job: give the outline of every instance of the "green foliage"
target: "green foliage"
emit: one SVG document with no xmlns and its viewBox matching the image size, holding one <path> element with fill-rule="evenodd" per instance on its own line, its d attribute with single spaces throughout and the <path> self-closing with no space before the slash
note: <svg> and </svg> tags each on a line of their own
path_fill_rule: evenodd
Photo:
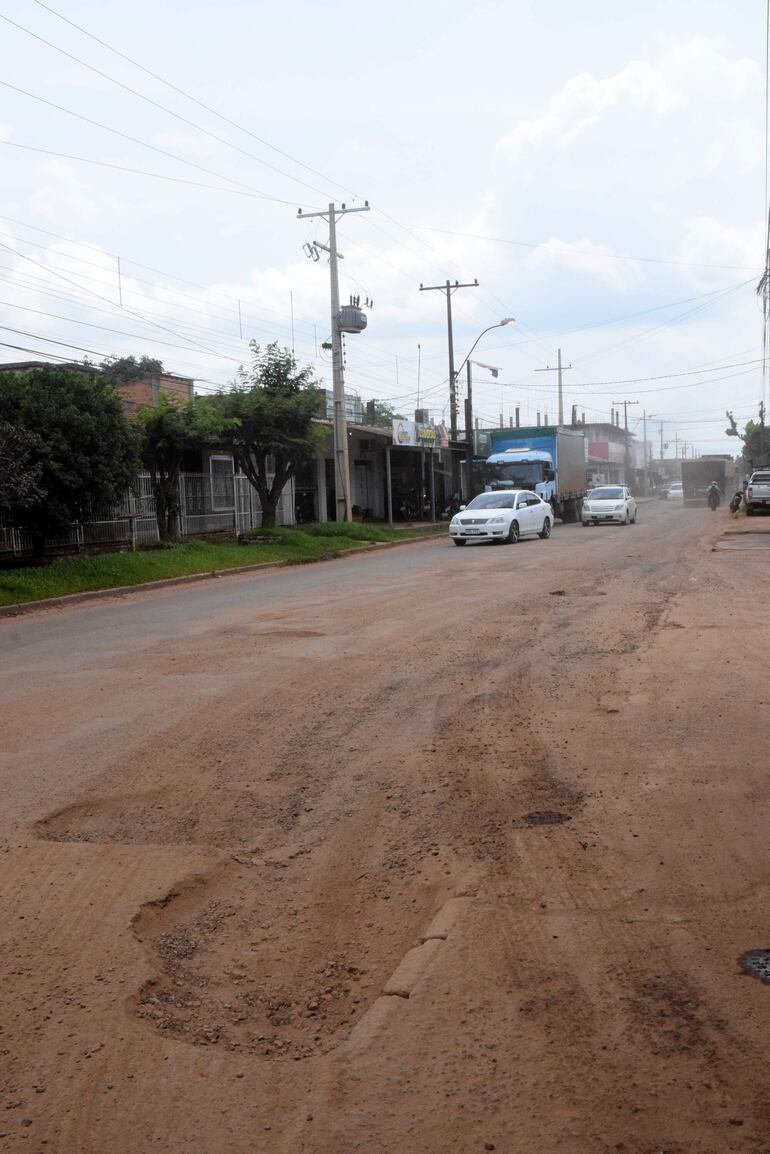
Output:
<svg viewBox="0 0 770 1154">
<path fill-rule="evenodd" d="M 0 508 L 26 508 L 43 499 L 44 493 L 41 487 L 42 466 L 39 460 L 39 444 L 37 438 L 24 429 L 14 426 L 5 421 L 0 421 Z"/>
<path fill-rule="evenodd" d="M 135 437 L 126 420 L 119 400 L 108 383 L 96 373 L 53 367 L 21 373 L 0 373 L 0 418 L 34 439 L 41 494 L 30 503 L 11 503 L 12 520 L 32 534 L 37 558 L 41 556 L 46 536 L 65 529 L 91 503 L 117 501 L 134 483 L 138 464 Z"/>
<path fill-rule="evenodd" d="M 727 435 L 738 437 L 743 441 L 742 455 L 748 465 L 758 465 L 763 461 L 767 460 L 770 449 L 770 431 L 764 422 L 764 405 L 760 405 L 759 421 L 749 420 L 746 424 L 742 433 L 738 430 L 737 425 L 732 413 L 728 411 L 726 415 L 730 424 L 725 431 Z"/>
<path fill-rule="evenodd" d="M 196 539 L 137 551 L 62 558 L 43 568 L 22 568 L 0 572 L 0 604 L 14 604 L 85 591 L 133 585 L 149 581 L 198 573 L 213 573 L 245 565 L 273 562 L 289 565 L 302 564 L 338 556 L 347 550 L 368 541 L 396 541 L 417 535 L 412 530 L 395 530 L 367 525 L 332 524 L 304 526 L 300 529 L 280 527 L 270 531 L 270 542 L 258 541 L 239 544 L 231 537 L 215 542 Z M 254 530 L 254 536 L 260 538 L 262 530 Z M 366 533 L 363 538 L 354 530 Z"/>
<path fill-rule="evenodd" d="M 242 370 L 232 390 L 216 399 L 224 414 L 234 422 L 228 435 L 239 465 L 259 495 L 265 528 L 274 526 L 277 505 L 284 487 L 299 467 L 312 459 L 326 433 L 314 423 L 322 397 L 310 367 L 298 368 L 292 352 L 273 343 L 263 349 L 252 340 L 252 365 L 250 371 Z M 273 471 L 272 479 L 268 476 L 270 466 Z"/>
<path fill-rule="evenodd" d="M 140 450 L 143 463 L 150 473 L 154 493 L 159 534 L 162 541 L 175 538 L 178 534 L 180 506 L 179 497 L 179 476 L 185 452 L 200 448 L 207 440 L 220 437 L 231 424 L 213 401 L 195 396 L 183 405 L 162 395 L 156 407 L 140 410 L 136 417 L 136 423 L 140 433 Z"/>
<path fill-rule="evenodd" d="M 367 404 L 367 423 L 371 424 L 375 426 L 391 429 L 393 419 L 405 419 L 402 415 L 396 412 L 391 405 L 383 401 L 372 401 L 371 408 Z"/>
<path fill-rule="evenodd" d="M 113 386 L 148 377 L 156 377 L 163 373 L 163 364 L 159 359 L 143 356 L 137 360 L 133 355 L 119 358 L 111 358 L 100 363 L 99 368 L 104 379 Z"/>
<path fill-rule="evenodd" d="M 349 522 L 328 522 L 326 523 L 317 523 L 302 527 L 303 531 L 314 537 L 343 537 L 358 542 L 385 542 L 393 539 L 393 530 L 379 527 L 369 523 Z"/>
</svg>

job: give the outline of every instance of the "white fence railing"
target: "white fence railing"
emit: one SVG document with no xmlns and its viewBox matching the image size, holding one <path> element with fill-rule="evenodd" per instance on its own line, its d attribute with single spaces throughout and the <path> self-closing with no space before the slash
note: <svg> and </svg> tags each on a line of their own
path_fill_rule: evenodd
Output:
<svg viewBox="0 0 770 1154">
<path fill-rule="evenodd" d="M 181 473 L 179 480 L 180 511 L 179 526 L 181 537 L 205 533 L 234 531 L 243 532 L 262 526 L 262 509 L 256 492 L 244 475 L 212 476 L 202 473 Z M 141 473 L 138 478 L 135 491 L 113 506 L 93 506 L 64 533 L 46 538 L 46 553 L 71 552 L 94 548 L 125 547 L 158 542 L 159 536 L 150 473 Z M 22 557 L 32 553 L 32 539 L 24 530 L 0 521 L 0 555 Z M 294 486 L 292 481 L 284 488 L 277 510 L 277 524 L 294 525 Z"/>
</svg>

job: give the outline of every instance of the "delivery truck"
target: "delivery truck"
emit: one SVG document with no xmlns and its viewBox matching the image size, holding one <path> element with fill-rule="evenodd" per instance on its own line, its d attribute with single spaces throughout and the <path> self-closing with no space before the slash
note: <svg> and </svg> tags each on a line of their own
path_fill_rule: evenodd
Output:
<svg viewBox="0 0 770 1154">
<path fill-rule="evenodd" d="M 681 471 L 684 502 L 685 506 L 705 506 L 708 490 L 713 480 L 720 487 L 723 502 L 729 502 L 738 485 L 736 464 L 731 457 L 713 456 L 681 461 Z"/>
<path fill-rule="evenodd" d="M 528 489 L 536 492 L 552 504 L 555 516 L 566 522 L 580 521 L 583 498 L 586 492 L 587 441 L 584 432 L 578 428 L 540 426 L 486 430 L 482 433 L 487 454 L 484 469 L 484 486 L 486 490 L 510 489 Z"/>
</svg>

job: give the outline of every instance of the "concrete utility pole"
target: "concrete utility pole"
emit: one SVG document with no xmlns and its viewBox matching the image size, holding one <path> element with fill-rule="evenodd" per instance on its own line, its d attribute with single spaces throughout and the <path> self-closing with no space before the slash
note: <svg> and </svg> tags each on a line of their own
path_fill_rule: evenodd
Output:
<svg viewBox="0 0 770 1154">
<path fill-rule="evenodd" d="M 639 405 L 638 401 L 623 400 L 619 402 L 611 402 L 617 409 L 622 403 L 624 411 L 625 449 L 625 484 L 629 485 L 630 459 L 630 451 L 628 421 L 628 414 L 627 410 L 629 405 Z"/>
<path fill-rule="evenodd" d="M 558 395 L 558 425 L 562 426 L 564 422 L 563 388 L 562 377 L 563 372 L 572 369 L 572 365 L 563 366 L 561 348 L 557 349 L 557 364 L 556 368 L 548 367 L 541 369 L 537 369 L 534 371 L 544 371 L 548 372 L 553 371 L 557 371 Z"/>
<path fill-rule="evenodd" d="M 643 480 L 644 495 L 647 496 L 649 494 L 648 457 L 647 436 L 646 431 L 648 415 L 645 408 L 643 411 L 643 457 L 644 461 Z M 656 414 L 649 414 L 650 420 Z"/>
<path fill-rule="evenodd" d="M 370 211 L 368 200 L 362 207 L 347 208 L 344 202 L 338 210 L 332 201 L 326 211 L 305 213 L 299 208 L 297 218 L 304 219 L 323 217 L 329 224 L 329 247 L 317 244 L 313 247 L 328 250 L 330 269 L 332 359 L 334 407 L 334 421 L 333 425 L 335 473 L 336 521 L 352 521 L 352 506 L 347 423 L 345 406 L 342 340 L 340 321 L 338 262 L 339 257 L 336 240 L 336 220 L 349 213 Z"/>
<path fill-rule="evenodd" d="M 473 282 L 463 283 L 446 281 L 444 285 L 430 286 L 425 286 L 421 283 L 419 287 L 420 291 L 440 291 L 446 295 L 447 315 L 450 421 L 450 443 L 452 487 L 453 493 L 457 491 L 458 468 L 451 443 L 457 441 L 458 430 L 457 423 L 457 382 L 454 361 L 453 330 L 451 299 L 453 293 L 460 289 L 480 286 L 477 277 Z"/>
</svg>

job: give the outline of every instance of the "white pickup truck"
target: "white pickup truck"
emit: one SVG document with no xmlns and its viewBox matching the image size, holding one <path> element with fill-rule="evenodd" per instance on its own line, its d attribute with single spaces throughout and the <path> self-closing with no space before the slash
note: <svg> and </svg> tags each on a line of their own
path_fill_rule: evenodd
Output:
<svg viewBox="0 0 770 1154">
<path fill-rule="evenodd" d="M 770 508 L 770 469 L 754 471 L 748 483 L 745 494 L 745 500 L 747 515 L 752 516 L 757 508 Z"/>
</svg>

